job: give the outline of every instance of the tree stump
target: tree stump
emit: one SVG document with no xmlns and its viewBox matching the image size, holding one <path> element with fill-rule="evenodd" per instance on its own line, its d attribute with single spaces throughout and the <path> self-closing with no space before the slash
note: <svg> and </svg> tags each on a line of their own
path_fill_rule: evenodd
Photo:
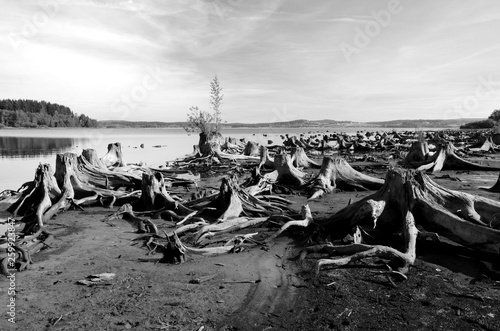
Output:
<svg viewBox="0 0 500 331">
<path fill-rule="evenodd" d="M 310 188 L 308 196 L 308 200 L 312 200 L 324 195 L 322 194 L 332 192 L 334 188 L 351 191 L 356 190 L 375 190 L 381 188 L 384 183 L 382 179 L 375 178 L 361 173 L 355 170 L 349 165 L 345 159 L 337 157 L 336 158 L 328 157 L 324 157 L 322 165 L 319 174 L 307 184 Z"/>
<path fill-rule="evenodd" d="M 102 163 L 107 167 L 121 167 L 125 166 L 125 164 L 122 158 L 123 157 L 121 147 L 121 143 L 117 142 L 115 143 L 110 143 L 107 148 L 108 150 L 106 154 L 101 158 Z"/>
</svg>

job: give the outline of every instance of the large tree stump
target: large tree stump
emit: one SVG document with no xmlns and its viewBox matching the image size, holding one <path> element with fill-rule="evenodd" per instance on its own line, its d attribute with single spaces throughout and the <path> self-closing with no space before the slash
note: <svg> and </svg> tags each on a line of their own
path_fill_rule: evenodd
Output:
<svg viewBox="0 0 500 331">
<path fill-rule="evenodd" d="M 114 190 L 111 188 L 103 188 L 96 179 L 99 176 L 90 176 L 86 173 L 80 170 L 84 168 L 85 163 L 82 158 L 73 153 L 65 153 L 56 155 L 56 166 L 55 177 L 60 188 L 64 186 L 69 190 L 71 189 L 74 193 L 74 203 L 78 205 L 83 203 L 96 202 L 100 199 L 111 200 L 111 207 L 117 200 L 121 203 L 128 202 L 135 197 L 136 192 L 131 192 Z M 101 183 L 106 180 L 101 177 Z"/>
<path fill-rule="evenodd" d="M 46 211 L 50 209 L 54 203 L 61 199 L 63 192 L 59 187 L 55 178 L 52 173 L 52 170 L 49 164 L 40 164 L 37 168 L 34 181 L 23 191 L 21 196 L 12 205 L 8 207 L 7 211 L 11 213 L 15 216 L 23 216 L 22 222 L 30 223 L 28 226 L 29 228 L 34 223 L 40 228 L 42 228 L 46 220 L 50 218 L 52 214 L 45 216 Z"/>
<path fill-rule="evenodd" d="M 136 190 L 140 189 L 141 181 L 141 177 L 135 174 L 115 169 L 110 171 L 97 157 L 95 150 L 91 149 L 84 149 L 81 156 L 77 157 L 77 158 L 74 170 L 80 181 L 90 184 L 99 188 L 116 190 L 123 188 L 130 190 Z"/>
<path fill-rule="evenodd" d="M 287 185 L 298 186 L 305 184 L 307 174 L 298 169 L 293 165 L 291 157 L 287 154 L 276 154 L 274 158 L 274 166 L 277 173 L 276 182 Z"/>
<path fill-rule="evenodd" d="M 335 238 L 341 238 L 347 234 L 356 226 L 360 227 L 376 241 L 384 241 L 389 240 L 393 232 L 401 232 L 405 237 L 402 248 L 398 253 L 386 247 L 357 244 L 340 248 L 324 245 L 333 253 L 348 254 L 354 252 L 353 256 L 331 262 L 319 261 L 318 268 L 326 264 L 336 265 L 342 265 L 358 259 L 370 256 L 376 256 L 403 261 L 405 268 L 414 261 L 414 241 L 416 237 L 415 226 L 419 226 L 428 231 L 434 232 L 455 242 L 478 252 L 486 254 L 500 254 L 500 230 L 494 228 L 496 217 L 500 211 L 500 202 L 486 198 L 444 188 L 433 182 L 425 173 L 408 170 L 390 169 L 387 173 L 384 185 L 379 191 L 363 199 L 344 208 L 327 220 L 319 223 L 325 234 Z"/>
<path fill-rule="evenodd" d="M 198 143 L 200 154 L 201 157 L 205 157 L 214 155 L 216 145 L 219 150 L 221 144 L 223 140 L 221 133 L 211 132 L 207 134 L 208 133 L 201 132 L 199 135 L 199 143 Z"/>
</svg>

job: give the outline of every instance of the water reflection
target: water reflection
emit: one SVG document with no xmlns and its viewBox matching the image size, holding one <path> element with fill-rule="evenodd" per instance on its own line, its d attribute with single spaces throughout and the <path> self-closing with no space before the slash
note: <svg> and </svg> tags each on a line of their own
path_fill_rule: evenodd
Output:
<svg viewBox="0 0 500 331">
<path fill-rule="evenodd" d="M 79 139 L 69 138 L 38 137 L 37 137 L 0 137 L 0 158 L 27 158 L 39 156 L 50 155 L 63 152 L 69 149 L 75 145 Z"/>
</svg>

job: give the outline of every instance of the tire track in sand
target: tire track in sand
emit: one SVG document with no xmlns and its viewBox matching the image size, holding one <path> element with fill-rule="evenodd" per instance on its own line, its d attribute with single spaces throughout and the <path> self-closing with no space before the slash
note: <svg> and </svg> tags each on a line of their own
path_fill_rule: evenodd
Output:
<svg viewBox="0 0 500 331">
<path fill-rule="evenodd" d="M 279 323 L 274 323 L 270 320 L 282 319 L 285 315 L 290 314 L 290 309 L 294 308 L 295 296 L 295 289 L 292 284 L 295 278 L 291 263 L 287 263 L 291 250 L 286 248 L 289 247 L 290 239 L 286 238 L 278 238 L 268 252 L 262 251 L 262 254 L 258 254 L 247 262 L 253 266 L 257 272 L 260 281 L 252 286 L 246 296 L 246 298 L 240 308 L 223 322 L 219 330 L 261 330 L 270 327 L 279 325 Z"/>
</svg>

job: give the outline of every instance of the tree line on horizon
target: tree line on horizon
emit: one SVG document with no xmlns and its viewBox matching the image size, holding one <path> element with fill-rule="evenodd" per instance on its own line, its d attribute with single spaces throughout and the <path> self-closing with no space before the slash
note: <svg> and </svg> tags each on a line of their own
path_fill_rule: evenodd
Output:
<svg viewBox="0 0 500 331">
<path fill-rule="evenodd" d="M 15 99 L 0 99 L 0 128 L 5 127 L 28 127 L 32 128 L 39 127 L 97 127 L 97 120 L 91 118 L 83 114 L 73 113 L 70 108 L 59 104 L 42 101 L 23 99 L 13 100 Z"/>
<path fill-rule="evenodd" d="M 500 126 L 500 109 L 498 109 L 493 111 L 489 117 L 485 120 L 478 121 L 464 124 L 465 125 L 460 126 L 460 129 L 489 129 Z"/>
</svg>

